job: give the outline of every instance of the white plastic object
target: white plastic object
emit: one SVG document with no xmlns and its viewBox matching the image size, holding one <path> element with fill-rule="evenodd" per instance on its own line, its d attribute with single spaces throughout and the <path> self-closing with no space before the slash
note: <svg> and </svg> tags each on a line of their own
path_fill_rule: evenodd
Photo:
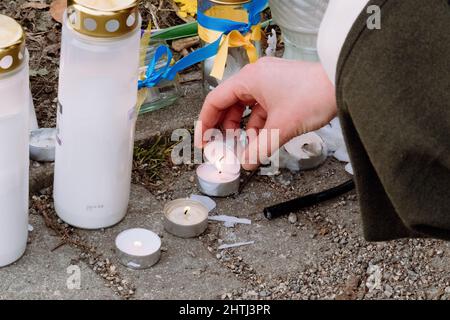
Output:
<svg viewBox="0 0 450 320">
<path fill-rule="evenodd" d="M 307 170 L 315 168 L 323 164 L 326 159 L 328 155 L 328 151 L 325 143 L 321 137 L 317 134 L 313 132 L 310 132 L 294 138 L 284 145 L 283 147 L 286 151 L 294 160 L 297 164 L 299 170 Z"/>
<path fill-rule="evenodd" d="M 29 128 L 29 79 L 28 54 L 25 54 L 25 60 L 20 68 L 0 76 L 0 178 L 0 267 L 8 265 L 19 259 L 25 252 L 28 234 L 28 222 L 29 154 L 28 150 Z"/>
<path fill-rule="evenodd" d="M 63 24 L 59 92 L 59 104 L 57 112 L 57 139 L 55 161 L 54 196 L 56 212 L 60 218 L 69 224 L 80 228 L 93 229 L 109 227 L 121 221 L 126 215 L 129 199 L 131 180 L 132 160 L 136 114 L 138 72 L 139 68 L 140 22 L 136 29 L 124 36 L 104 39 L 83 35 L 73 30 L 66 19 Z"/>
</svg>

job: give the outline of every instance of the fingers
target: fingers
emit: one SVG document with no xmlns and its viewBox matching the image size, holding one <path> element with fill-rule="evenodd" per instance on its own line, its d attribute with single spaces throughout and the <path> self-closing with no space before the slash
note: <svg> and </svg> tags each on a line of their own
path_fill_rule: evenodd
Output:
<svg viewBox="0 0 450 320">
<path fill-rule="evenodd" d="M 264 128 L 266 122 L 267 116 L 267 111 L 262 108 L 260 104 L 256 104 L 252 109 L 252 114 L 251 112 L 250 118 L 247 124 L 247 130 L 251 129 L 255 129 L 257 132 L 261 129 Z"/>
<path fill-rule="evenodd" d="M 222 114 L 225 113 L 224 120 L 228 121 L 223 125 L 234 127 L 237 121 L 236 115 L 239 109 L 233 110 L 228 116 L 228 109 L 236 106 L 245 105 L 252 105 L 255 103 L 255 99 L 247 84 L 249 83 L 248 78 L 249 72 L 244 69 L 242 71 L 221 84 L 209 94 L 206 98 L 199 117 L 201 124 L 196 127 L 195 147 L 202 148 L 205 142 L 202 136 L 204 132 L 219 125 L 219 120 Z"/>
<path fill-rule="evenodd" d="M 280 129 L 274 126 L 268 118 L 263 129 L 259 130 L 254 128 L 247 129 L 247 135 L 249 140 L 249 144 L 246 149 L 244 153 L 244 160 L 242 164 L 243 168 L 250 171 L 256 170 L 260 164 L 265 164 L 268 162 L 268 158 L 276 151 L 280 148 Z"/>
<path fill-rule="evenodd" d="M 242 119 L 242 115 L 245 109 L 245 107 L 239 104 L 240 105 L 235 105 L 229 108 L 225 113 L 222 121 L 222 125 L 223 129 L 227 130 L 228 129 L 240 129 L 240 127 Z"/>
</svg>

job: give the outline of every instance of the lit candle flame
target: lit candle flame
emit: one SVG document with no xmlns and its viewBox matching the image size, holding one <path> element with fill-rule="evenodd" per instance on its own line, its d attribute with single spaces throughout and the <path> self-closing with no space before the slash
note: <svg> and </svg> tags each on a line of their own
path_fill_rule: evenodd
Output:
<svg viewBox="0 0 450 320">
<path fill-rule="evenodd" d="M 139 248 L 143 246 L 142 242 L 140 241 L 134 241 L 134 246 Z"/>
<path fill-rule="evenodd" d="M 184 213 L 186 216 L 189 212 L 191 208 L 187 206 L 187 207 L 184 208 Z"/>
</svg>

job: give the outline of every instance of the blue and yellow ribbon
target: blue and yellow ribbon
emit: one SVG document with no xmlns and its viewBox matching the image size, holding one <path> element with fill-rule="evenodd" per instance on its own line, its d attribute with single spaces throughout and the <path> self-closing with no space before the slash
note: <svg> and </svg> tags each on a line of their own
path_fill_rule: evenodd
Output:
<svg viewBox="0 0 450 320">
<path fill-rule="evenodd" d="M 245 20 L 240 22 L 235 20 L 213 17 L 198 11 L 199 36 L 208 44 L 183 58 L 170 67 L 171 56 L 170 49 L 163 45 L 157 49 L 156 53 L 148 67 L 145 80 L 139 81 L 139 88 L 153 86 L 163 79 L 173 80 L 178 72 L 207 59 L 215 56 L 214 64 L 211 75 L 218 79 L 222 79 L 227 59 L 229 48 L 242 47 L 246 50 L 250 63 L 255 62 L 258 58 L 258 54 L 253 42 L 261 40 L 261 14 L 267 4 L 268 0 L 254 0 L 244 5 L 244 8 L 248 14 Z M 159 70 L 155 70 L 156 64 L 164 55 L 168 56 L 167 65 Z"/>
</svg>

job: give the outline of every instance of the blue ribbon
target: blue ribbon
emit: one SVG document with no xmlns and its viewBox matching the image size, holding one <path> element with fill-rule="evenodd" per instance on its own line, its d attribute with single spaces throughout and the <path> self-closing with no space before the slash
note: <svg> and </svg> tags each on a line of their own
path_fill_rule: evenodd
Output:
<svg viewBox="0 0 450 320">
<path fill-rule="evenodd" d="M 163 79 L 165 74 L 169 68 L 172 60 L 172 53 L 170 49 L 164 45 L 160 45 L 162 46 L 158 46 L 152 59 L 146 70 L 146 75 L 144 80 L 138 80 L 138 88 L 139 90 L 145 87 L 153 87 L 159 83 Z M 164 57 L 165 55 L 167 58 L 166 64 L 162 67 L 156 69 L 157 62 Z"/>
<path fill-rule="evenodd" d="M 199 11 L 197 15 L 198 24 L 207 29 L 218 31 L 223 33 L 221 37 L 215 41 L 193 52 L 180 60 L 172 66 L 169 65 L 172 59 L 172 54 L 170 50 L 167 46 L 162 45 L 158 47 L 152 60 L 148 67 L 145 80 L 139 81 L 138 88 L 148 87 L 152 87 L 158 84 L 163 79 L 173 80 L 179 72 L 186 69 L 191 66 L 196 64 L 216 55 L 224 35 L 228 35 L 232 30 L 237 30 L 243 34 L 250 32 L 252 27 L 260 23 L 261 19 L 261 14 L 267 4 L 268 0 L 255 0 L 243 5 L 248 12 L 249 16 L 249 22 L 245 23 L 224 19 L 210 17 Z M 164 55 L 168 55 L 167 64 L 161 68 L 155 71 L 156 64 Z"/>
</svg>

